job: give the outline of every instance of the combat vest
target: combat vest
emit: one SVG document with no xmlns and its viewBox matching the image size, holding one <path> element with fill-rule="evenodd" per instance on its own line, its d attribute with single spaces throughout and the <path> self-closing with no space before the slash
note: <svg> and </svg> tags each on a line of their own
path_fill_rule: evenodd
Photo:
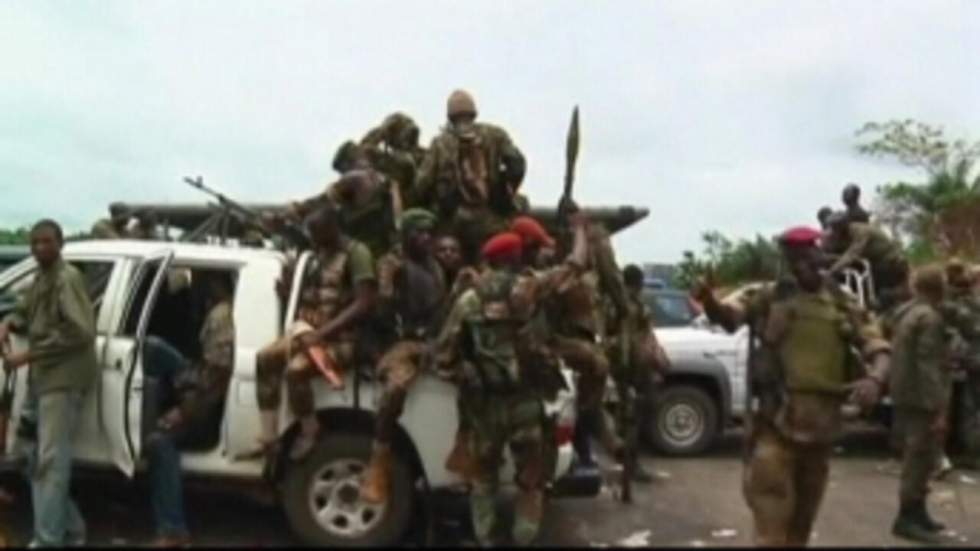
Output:
<svg viewBox="0 0 980 551">
<path fill-rule="evenodd" d="M 466 356 L 469 361 L 465 362 L 464 375 L 466 387 L 491 394 L 511 393 L 519 389 L 521 381 L 517 351 L 517 331 L 519 324 L 511 303 L 511 295 L 516 279 L 516 275 L 503 271 L 493 271 L 483 276 L 474 290 L 478 298 L 479 308 L 466 320 L 467 332 Z"/>
<path fill-rule="evenodd" d="M 301 286 L 297 317 L 313 326 L 318 328 L 334 317 L 353 301 L 353 294 L 346 280 L 350 248 L 355 242 L 348 239 L 338 251 L 328 256 L 322 251 L 317 251 L 307 264 Z"/>
<path fill-rule="evenodd" d="M 826 289 L 814 294 L 795 290 L 786 297 L 773 303 L 770 307 L 762 335 L 763 342 L 771 351 L 774 359 L 778 362 L 785 388 L 791 392 L 838 394 L 842 392 L 844 384 L 853 377 L 851 346 L 855 343 L 857 329 L 852 322 L 844 298 Z"/>
<path fill-rule="evenodd" d="M 437 329 L 436 325 L 446 294 L 446 285 L 441 267 L 431 257 L 426 267 L 403 255 L 396 285 L 395 303 L 396 319 L 396 332 L 399 338 L 425 338 L 433 334 Z"/>
</svg>

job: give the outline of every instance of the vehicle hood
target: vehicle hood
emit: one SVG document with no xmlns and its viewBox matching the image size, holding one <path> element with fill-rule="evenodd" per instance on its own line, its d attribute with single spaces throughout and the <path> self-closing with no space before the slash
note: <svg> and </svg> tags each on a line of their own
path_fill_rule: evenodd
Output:
<svg viewBox="0 0 980 551">
<path fill-rule="evenodd" d="M 728 346 L 733 342 L 734 337 L 726 333 L 702 328 L 690 327 L 655 328 L 655 334 L 658 340 L 667 352 L 691 349 L 702 350 Z"/>
</svg>

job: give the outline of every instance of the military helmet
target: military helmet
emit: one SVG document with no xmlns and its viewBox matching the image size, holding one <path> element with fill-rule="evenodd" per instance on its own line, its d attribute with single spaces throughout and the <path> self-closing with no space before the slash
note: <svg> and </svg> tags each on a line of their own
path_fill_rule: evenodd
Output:
<svg viewBox="0 0 980 551">
<path fill-rule="evenodd" d="M 346 172 L 352 168 L 361 152 L 360 148 L 353 140 L 348 140 L 341 145 L 336 152 L 332 162 L 332 166 L 337 172 L 342 173 Z"/>
<path fill-rule="evenodd" d="M 466 115 L 477 116 L 477 111 L 474 99 L 469 93 L 461 89 L 457 89 L 450 94 L 447 103 L 447 118 L 452 119 L 457 116 Z"/>
</svg>

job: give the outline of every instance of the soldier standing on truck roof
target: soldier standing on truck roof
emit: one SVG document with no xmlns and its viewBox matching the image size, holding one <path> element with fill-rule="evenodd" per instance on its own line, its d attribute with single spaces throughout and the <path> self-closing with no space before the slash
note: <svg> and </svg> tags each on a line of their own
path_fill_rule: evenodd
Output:
<svg viewBox="0 0 980 551">
<path fill-rule="evenodd" d="M 425 156 L 426 150 L 419 146 L 419 127 L 412 118 L 400 112 L 396 112 L 387 116 L 380 125 L 370 130 L 362 139 L 360 145 L 371 165 L 377 170 L 385 174 L 388 179 L 397 183 L 405 208 L 418 206 L 415 191 L 417 175 Z"/>
<path fill-rule="evenodd" d="M 545 453 L 542 437 L 544 413 L 539 394 L 530 385 L 529 371 L 537 367 L 519 361 L 519 329 L 527 322 L 537 303 L 568 280 L 577 277 L 584 265 L 585 251 L 584 219 L 575 215 L 573 222 L 577 228 L 575 249 L 563 269 L 549 272 L 548 277 L 520 277 L 523 238 L 511 232 L 494 235 L 482 248 L 482 257 L 490 265 L 474 288 L 466 292 L 457 300 L 437 341 L 436 360 L 444 369 L 459 369 L 460 390 L 467 395 L 473 424 L 471 450 L 478 460 L 470 501 L 475 535 L 482 546 L 492 545 L 491 535 L 496 523 L 496 501 L 503 448 L 508 445 L 516 465 L 516 480 L 519 492 L 512 533 L 515 545 L 528 545 L 537 537 L 543 510 L 543 488 L 545 480 Z"/>
<path fill-rule="evenodd" d="M 278 439 L 278 415 L 282 380 L 285 376 L 289 407 L 300 422 L 300 431 L 290 453 L 291 458 L 300 459 L 313 449 L 319 430 L 311 381 L 318 374 L 317 358 L 341 370 L 352 366 L 355 342 L 359 327 L 373 310 L 376 298 L 376 281 L 374 261 L 370 251 L 364 244 L 345 235 L 340 228 L 338 206 L 325 201 L 307 219 L 307 227 L 314 244 L 314 254 L 306 268 L 301 286 L 296 321 L 291 320 L 282 337 L 260 350 L 257 355 L 257 397 L 262 427 L 260 444 L 268 450 Z M 277 287 L 281 297 L 287 298 L 291 281 L 281 279 Z M 317 348 L 325 353 L 317 357 Z"/>
<path fill-rule="evenodd" d="M 892 338 L 893 356 L 889 392 L 893 403 L 897 432 L 901 435 L 903 460 L 899 495 L 900 509 L 892 528 L 892 533 L 897 536 L 926 543 L 939 544 L 943 541 L 938 532 L 946 528 L 931 518 L 926 508 L 929 480 L 941 457 L 947 429 L 948 409 L 952 388 L 949 366 L 949 347 L 946 322 L 941 311 L 945 292 L 944 273 L 937 267 L 928 267 L 919 270 L 915 278 L 915 298 L 896 308 L 892 316 L 894 329 Z"/>
<path fill-rule="evenodd" d="M 881 229 L 865 223 L 851 222 L 845 213 L 836 213 L 829 219 L 830 237 L 844 251 L 831 266 L 829 270 L 832 275 L 852 266 L 857 260 L 864 259 L 869 263 L 875 289 L 876 311 L 884 311 L 908 299 L 908 287 L 909 265 L 899 244 L 887 236 Z"/>
<path fill-rule="evenodd" d="M 832 443 L 842 426 L 841 406 L 850 391 L 860 404 L 869 406 L 877 401 L 887 376 L 889 348 L 873 318 L 819 271 L 825 259 L 816 244 L 821 232 L 804 227 L 787 230 L 780 238 L 781 249 L 794 278 L 785 285 L 769 286 L 735 304 L 721 304 L 703 280 L 694 286 L 692 297 L 702 303 L 709 319 L 733 333 L 743 324 L 750 324 L 761 343 L 749 369 L 755 384 L 751 387 L 761 404 L 770 404 L 759 411 L 748 412 L 750 423 L 748 456 L 743 475 L 743 492 L 754 517 L 754 544 L 759 545 L 791 546 L 807 544 L 826 487 Z M 852 349 L 858 350 L 870 366 L 867 374 L 858 375 L 860 365 L 851 354 Z"/>
<path fill-rule="evenodd" d="M 652 406 L 655 379 L 661 379 L 669 367 L 669 362 L 653 331 L 652 313 L 642 299 L 643 281 L 643 272 L 638 266 L 631 264 L 623 268 L 623 278 L 629 298 L 629 315 L 625 319 L 618 317 L 609 300 L 605 301 L 606 309 L 608 338 L 605 344 L 607 355 L 610 360 L 611 372 L 619 398 L 616 414 L 616 424 L 620 438 L 627 442 L 627 447 L 633 455 L 631 459 L 634 466 L 633 477 L 637 482 L 652 482 L 652 476 L 643 470 L 636 456 L 638 452 L 638 410 Z"/>
<path fill-rule="evenodd" d="M 434 212 L 440 217 L 441 230 L 453 232 L 461 241 L 464 255 L 468 263 L 476 263 L 480 247 L 488 237 L 506 228 L 509 219 L 517 213 L 526 209 L 526 201 L 518 193 L 526 168 L 525 158 L 504 130 L 494 125 L 476 122 L 477 109 L 471 94 L 457 89 L 450 96 L 447 103 L 448 123 L 431 143 L 418 175 L 416 186 L 416 203 Z"/>
<path fill-rule="evenodd" d="M 361 497 L 370 503 L 382 503 L 388 500 L 391 463 L 391 446 L 398 420 L 402 413 L 408 390 L 430 359 L 429 340 L 434 337 L 447 290 L 443 270 L 431 254 L 431 233 L 436 224 L 435 215 L 423 209 L 408 209 L 401 217 L 401 244 L 378 262 L 378 312 L 387 328 L 388 348 L 378 363 L 377 369 L 384 385 L 376 417 L 375 435 L 370 462 L 361 483 Z"/>
</svg>

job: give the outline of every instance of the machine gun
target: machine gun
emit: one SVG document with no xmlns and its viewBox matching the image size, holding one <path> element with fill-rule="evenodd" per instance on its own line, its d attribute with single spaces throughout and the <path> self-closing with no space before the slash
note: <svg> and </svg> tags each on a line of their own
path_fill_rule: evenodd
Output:
<svg viewBox="0 0 980 551">
<path fill-rule="evenodd" d="M 195 178 L 185 177 L 184 181 L 195 188 L 214 197 L 222 208 L 243 223 L 257 228 L 266 235 L 278 233 L 284 237 L 289 244 L 298 249 L 308 249 L 310 245 L 310 240 L 305 231 L 292 222 L 284 221 L 277 230 L 269 230 L 258 213 L 229 198 L 204 184 L 202 176 Z"/>
</svg>

